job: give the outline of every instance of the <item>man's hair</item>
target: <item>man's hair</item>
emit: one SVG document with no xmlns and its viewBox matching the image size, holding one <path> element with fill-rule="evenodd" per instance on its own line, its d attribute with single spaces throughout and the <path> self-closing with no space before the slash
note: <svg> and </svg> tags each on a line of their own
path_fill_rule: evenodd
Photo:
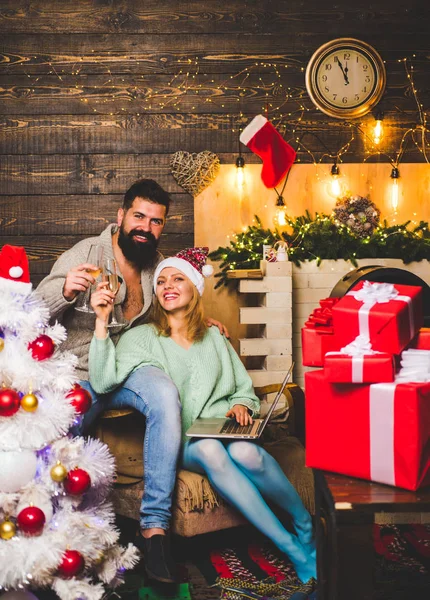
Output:
<svg viewBox="0 0 430 600">
<path fill-rule="evenodd" d="M 151 179 L 141 179 L 132 184 L 132 185 L 125 193 L 123 204 L 123 208 L 126 212 L 132 205 L 136 197 L 142 198 L 154 203 L 162 205 L 166 207 L 166 216 L 168 214 L 171 200 L 170 195 L 155 181 Z"/>
<path fill-rule="evenodd" d="M 192 341 L 201 341 L 206 333 L 207 329 L 206 321 L 204 315 L 202 298 L 193 284 L 193 296 L 187 309 L 185 317 L 187 322 L 188 338 Z M 158 331 L 158 334 L 164 337 L 169 337 L 171 334 L 171 329 L 168 323 L 168 313 L 160 304 L 155 295 L 152 307 L 150 320 Z"/>
</svg>

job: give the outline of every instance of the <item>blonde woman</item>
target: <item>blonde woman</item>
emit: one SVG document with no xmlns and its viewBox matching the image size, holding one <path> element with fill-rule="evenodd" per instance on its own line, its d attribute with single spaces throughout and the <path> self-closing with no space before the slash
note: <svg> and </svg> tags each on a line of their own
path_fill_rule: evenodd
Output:
<svg viewBox="0 0 430 600">
<path fill-rule="evenodd" d="M 110 341 L 107 325 L 113 302 L 113 295 L 101 284 L 92 298 L 92 305 L 96 314 L 95 334 L 90 346 L 90 383 L 98 393 L 110 392 L 136 370 L 147 365 L 157 366 L 167 373 L 178 389 L 182 407 L 181 415 L 183 438 L 181 462 L 183 468 L 206 475 L 215 489 L 290 558 L 301 581 L 307 582 L 316 575 L 316 562 L 311 518 L 297 493 L 274 458 L 255 442 L 211 439 L 186 438 L 185 433 L 197 417 L 232 417 L 242 425 L 250 424 L 254 415 L 259 412 L 259 401 L 254 393 L 251 380 L 244 367 L 228 340 L 215 328 L 208 328 L 205 322 L 201 298 L 204 287 L 204 276 L 208 267 L 205 263 L 207 248 L 190 248 L 160 262 L 154 274 L 154 290 L 155 294 L 153 323 L 135 328 L 124 334 L 116 346 Z M 290 534 L 265 501 L 271 501 L 289 512 L 292 517 L 296 534 Z"/>
</svg>

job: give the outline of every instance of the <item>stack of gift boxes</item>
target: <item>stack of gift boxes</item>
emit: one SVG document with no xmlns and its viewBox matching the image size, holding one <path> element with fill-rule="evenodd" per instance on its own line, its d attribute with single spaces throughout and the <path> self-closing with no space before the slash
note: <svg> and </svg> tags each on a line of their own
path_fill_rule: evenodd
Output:
<svg viewBox="0 0 430 600">
<path fill-rule="evenodd" d="M 343 298 L 329 298 L 320 301 L 320 307 L 314 310 L 302 331 L 303 365 L 324 368 L 305 373 L 306 409 L 306 462 L 307 466 L 400 487 L 411 490 L 430 484 L 430 329 L 423 328 L 422 287 L 363 281 L 356 284 Z"/>
</svg>

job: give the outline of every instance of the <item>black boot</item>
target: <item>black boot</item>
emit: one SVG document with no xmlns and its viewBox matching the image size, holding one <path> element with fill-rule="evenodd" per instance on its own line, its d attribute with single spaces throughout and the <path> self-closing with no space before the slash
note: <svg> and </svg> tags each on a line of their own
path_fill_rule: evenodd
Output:
<svg viewBox="0 0 430 600">
<path fill-rule="evenodd" d="M 139 531 L 136 544 L 143 554 L 144 558 L 144 567 L 147 574 L 150 578 L 165 583 L 175 583 L 175 566 L 170 553 L 170 539 L 168 535 L 162 535 L 158 534 L 148 538 L 143 537 Z"/>
</svg>

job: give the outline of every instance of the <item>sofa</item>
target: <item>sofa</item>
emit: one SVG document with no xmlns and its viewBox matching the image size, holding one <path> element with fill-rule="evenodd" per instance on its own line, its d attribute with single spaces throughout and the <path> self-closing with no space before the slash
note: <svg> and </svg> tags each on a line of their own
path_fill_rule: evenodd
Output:
<svg viewBox="0 0 430 600">
<path fill-rule="evenodd" d="M 117 514 L 135 519 L 139 518 L 139 509 L 143 486 L 142 478 L 143 470 L 143 433 L 145 425 L 144 417 L 130 409 L 106 411 L 98 422 L 95 434 L 108 445 L 116 460 L 117 476 L 112 495 L 112 500 Z M 304 454 L 304 394 L 300 387 L 291 382 L 284 390 L 285 405 L 275 411 L 262 437 L 262 442 L 266 450 L 276 458 L 287 476 L 296 488 L 308 510 L 313 514 L 314 510 L 313 475 L 312 470 L 305 467 Z M 180 469 L 178 473 L 172 508 L 172 532 L 181 536 L 188 537 L 246 524 L 246 520 L 233 508 L 226 503 L 213 489 L 205 476 Z M 273 394 L 280 388 L 278 384 L 255 388 L 256 393 L 262 400 Z"/>
</svg>

